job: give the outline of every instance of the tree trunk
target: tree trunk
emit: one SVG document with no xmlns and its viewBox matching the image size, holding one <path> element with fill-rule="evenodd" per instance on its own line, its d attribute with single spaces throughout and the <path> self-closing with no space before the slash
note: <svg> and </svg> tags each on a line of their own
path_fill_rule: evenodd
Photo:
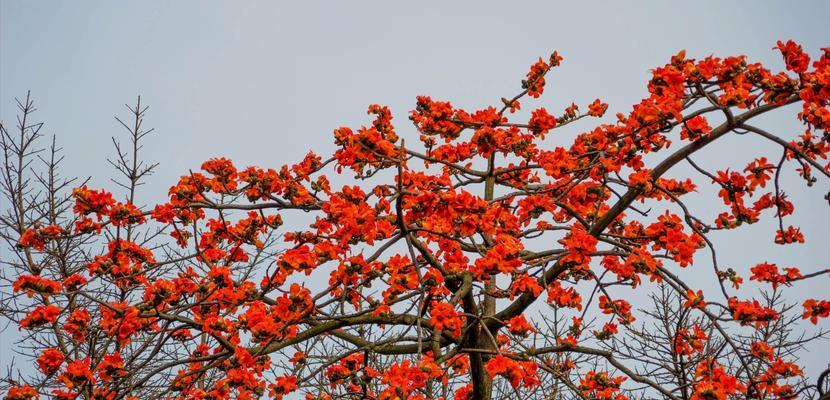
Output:
<svg viewBox="0 0 830 400">
<path fill-rule="evenodd" d="M 470 355 L 470 360 L 473 389 L 473 398 L 480 400 L 492 400 L 493 383 L 492 379 L 484 367 L 490 355 L 486 353 L 474 353 Z M 480 323 L 473 331 L 470 340 L 474 349 L 496 351 L 496 345 L 494 342 L 495 332 L 488 332 L 486 326 Z M 485 284 L 481 310 L 483 320 L 489 317 L 493 317 L 496 311 L 495 302 L 495 298 L 490 295 L 495 289 L 495 277 L 493 277 Z M 488 160 L 488 175 L 485 182 L 485 188 L 484 199 L 490 201 L 494 198 L 495 176 L 493 175 L 494 157 L 492 154 Z"/>
</svg>

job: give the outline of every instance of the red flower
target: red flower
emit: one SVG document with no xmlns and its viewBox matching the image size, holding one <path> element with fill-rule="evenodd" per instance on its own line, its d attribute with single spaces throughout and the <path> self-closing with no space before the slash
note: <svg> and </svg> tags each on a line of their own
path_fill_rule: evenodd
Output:
<svg viewBox="0 0 830 400">
<path fill-rule="evenodd" d="M 100 234 L 103 227 L 103 225 L 86 216 L 82 216 L 76 221 L 75 226 L 75 233 L 79 233 L 86 234 L 91 233 Z"/>
<path fill-rule="evenodd" d="M 225 193 L 237 190 L 237 170 L 231 161 L 225 158 L 212 158 L 201 165 L 201 169 L 215 176 L 214 177 L 211 183 L 213 191 L 217 193 Z"/>
<path fill-rule="evenodd" d="M 130 338 L 145 326 L 145 322 L 139 317 L 139 309 L 133 306 L 129 306 L 125 303 L 110 303 L 109 305 L 100 305 L 101 317 L 100 323 L 106 334 L 117 338 L 120 345 L 125 345 L 130 342 Z"/>
<path fill-rule="evenodd" d="M 94 213 L 100 218 L 102 214 L 107 214 L 109 210 L 115 203 L 111 193 L 104 191 L 99 191 L 88 189 L 86 185 L 73 190 L 73 196 L 75 199 L 74 212 L 81 215 L 86 215 Z"/>
<path fill-rule="evenodd" d="M 581 225 L 573 225 L 570 230 L 570 233 L 564 238 L 559 241 L 565 248 L 569 250 L 569 254 L 561 259 L 562 262 L 572 262 L 576 264 L 585 264 L 590 260 L 589 256 L 596 250 L 597 240 L 594 236 L 590 235 Z"/>
<path fill-rule="evenodd" d="M 38 327 L 47 323 L 51 323 L 57 320 L 58 315 L 62 311 L 60 307 L 53 305 L 47 305 L 43 306 L 39 306 L 29 313 L 19 322 L 20 328 L 31 329 Z"/>
<path fill-rule="evenodd" d="M 542 292 L 543 288 L 541 287 L 536 279 L 526 274 L 517 275 L 510 287 L 510 297 L 511 301 L 515 296 L 525 293 L 529 293 L 536 297 Z"/>
<path fill-rule="evenodd" d="M 146 219 L 142 212 L 136 208 L 132 203 L 120 203 L 120 202 L 111 206 L 107 214 L 114 226 L 121 226 L 144 223 Z"/>
<path fill-rule="evenodd" d="M 620 399 L 615 395 L 620 389 L 621 384 L 628 378 L 623 376 L 615 377 L 609 377 L 607 372 L 602 372 L 598 373 L 594 371 L 589 371 L 580 381 L 580 388 L 584 394 L 592 398 L 604 400 Z"/>
<path fill-rule="evenodd" d="M 16 292 L 24 291 L 30 299 L 36 293 L 45 296 L 53 295 L 61 291 L 61 284 L 58 282 L 38 276 L 28 275 L 22 275 L 13 283 L 13 291 Z"/>
<path fill-rule="evenodd" d="M 697 367 L 695 374 L 698 379 L 694 386 L 694 391 L 691 400 L 710 400 L 714 399 L 721 400 L 725 400 L 730 396 L 734 395 L 741 391 L 745 390 L 744 386 L 738 382 L 736 377 L 725 372 L 722 366 L 712 359 L 705 359 Z"/>
<path fill-rule="evenodd" d="M 63 363 L 65 358 L 62 352 L 55 348 L 49 348 L 44 350 L 41 354 L 36 360 L 38 367 L 43 373 L 47 375 L 51 374 L 57 370 Z"/>
<path fill-rule="evenodd" d="M 27 385 L 22 386 L 14 386 L 9 389 L 5 398 L 5 400 L 28 400 L 39 399 L 40 397 L 38 393 L 35 389 Z"/>
<path fill-rule="evenodd" d="M 576 167 L 576 163 L 574 159 L 568 151 L 561 147 L 557 147 L 554 151 L 541 151 L 538 158 L 540 164 L 547 174 L 553 178 L 558 179 L 564 176 Z"/>
<path fill-rule="evenodd" d="M 800 243 L 804 243 L 805 239 L 799 228 L 795 228 L 790 226 L 784 231 L 779 229 L 776 234 L 775 243 L 780 244 Z"/>
<path fill-rule="evenodd" d="M 393 164 L 398 152 L 394 144 L 398 137 L 392 132 L 383 132 L 374 127 L 359 129 L 356 133 L 347 127 L 342 127 L 335 130 L 335 143 L 342 148 L 334 154 L 340 166 L 350 167 L 356 172 L 361 172 L 367 166 L 379 167 Z"/>
<path fill-rule="evenodd" d="M 514 360 L 503 355 L 499 354 L 490 359 L 485 366 L 485 368 L 491 377 L 502 376 L 506 378 L 515 389 L 521 384 L 527 387 L 532 387 L 539 384 L 537 373 L 538 366 L 535 362 L 531 361 L 522 362 Z"/>
<path fill-rule="evenodd" d="M 94 383 L 94 378 L 90 369 L 90 361 L 88 357 L 82 360 L 77 360 L 67 365 L 64 373 L 60 375 L 59 380 L 62 384 L 71 389 L 82 386 L 89 383 Z"/>
<path fill-rule="evenodd" d="M 692 140 L 696 140 L 704 136 L 709 133 L 711 129 L 706 118 L 701 115 L 699 115 L 689 119 L 685 122 L 681 131 L 681 139 Z"/>
<path fill-rule="evenodd" d="M 578 292 L 572 287 L 566 289 L 562 287 L 560 281 L 555 281 L 548 286 L 547 293 L 549 303 L 555 304 L 559 307 L 566 307 L 575 308 L 578 310 L 582 310 L 582 299 Z"/>
<path fill-rule="evenodd" d="M 810 56 L 803 52 L 802 46 L 790 40 L 785 43 L 778 41 L 775 49 L 781 50 L 787 69 L 800 74 L 805 72 L 809 66 Z"/>
<path fill-rule="evenodd" d="M 513 236 L 504 234 L 500 235 L 496 238 L 496 244 L 483 257 L 476 260 L 473 272 L 477 279 L 484 279 L 491 275 L 499 273 L 513 273 L 522 263 L 518 256 L 522 248 L 521 242 Z"/>
<path fill-rule="evenodd" d="M 769 360 L 773 360 L 772 359 L 775 353 L 773 348 L 763 342 L 753 342 L 751 346 L 751 354 L 756 357 Z"/>
<path fill-rule="evenodd" d="M 618 333 L 618 329 L 617 324 L 609 322 L 604 324 L 602 330 L 593 332 L 596 338 L 600 340 L 606 340 L 612 337 Z"/>
<path fill-rule="evenodd" d="M 797 268 L 785 268 L 785 274 L 780 274 L 776 265 L 767 263 L 761 263 L 752 268 L 751 271 L 753 274 L 750 278 L 750 280 L 755 280 L 761 282 L 770 282 L 775 290 L 779 284 L 785 284 L 793 280 L 801 279 L 802 275 Z"/>
<path fill-rule="evenodd" d="M 757 328 L 765 326 L 771 321 L 777 320 L 779 316 L 776 311 L 768 307 L 763 306 L 756 300 L 750 301 L 739 301 L 733 297 L 729 299 L 729 308 L 735 320 L 740 322 L 741 325 L 753 325 Z"/>
<path fill-rule="evenodd" d="M 808 299 L 802 304 L 805 310 L 803 314 L 804 319 L 809 319 L 813 324 L 817 324 L 819 318 L 826 318 L 830 316 L 830 301 L 818 301 L 814 299 Z"/>
<path fill-rule="evenodd" d="M 417 128 L 421 133 L 431 136 L 437 135 L 446 140 L 449 141 L 458 137 L 461 127 L 450 119 L 456 114 L 450 102 L 434 101 L 429 96 L 417 96 L 416 109 L 410 113 L 410 118 L 415 124 Z"/>
<path fill-rule="evenodd" d="M 536 331 L 530 323 L 525 319 L 524 315 L 519 315 L 506 321 L 505 322 L 508 328 L 511 333 L 518 336 L 525 337 L 531 333 L 535 333 Z"/>
<path fill-rule="evenodd" d="M 599 298 L 599 306 L 603 311 L 604 314 L 615 314 L 623 325 L 628 325 L 636 320 L 631 313 L 631 306 L 627 301 L 620 299 L 612 301 L 605 295 L 601 295 Z"/>
<path fill-rule="evenodd" d="M 650 174 L 651 171 L 648 169 L 642 169 L 638 171 L 629 175 L 629 185 L 642 190 L 645 192 L 649 192 L 652 190 L 653 186 L 652 187 L 653 180 Z"/>
<path fill-rule="evenodd" d="M 654 237 L 653 250 L 666 249 L 681 266 L 686 266 L 692 263 L 693 255 L 701 246 L 704 242 L 702 238 L 695 234 L 686 234 L 683 230 L 682 220 L 678 216 L 667 212 L 658 218 L 658 222 L 652 224 L 647 227 L 645 233 L 650 236 Z"/>
<path fill-rule="evenodd" d="M 539 58 L 537 62 L 532 66 L 530 71 L 527 75 L 527 80 L 523 82 L 529 96 L 536 98 L 540 97 L 543 92 L 545 84 L 544 76 L 551 67 L 548 63 Z"/>
<path fill-rule="evenodd" d="M 748 173 L 747 180 L 749 181 L 750 189 L 754 189 L 759 186 L 763 188 L 766 186 L 766 182 L 770 179 L 774 168 L 774 166 L 767 161 L 766 157 L 761 157 L 756 159 L 743 170 Z"/>
<path fill-rule="evenodd" d="M 681 355 L 689 355 L 702 351 L 708 337 L 705 331 L 699 328 L 698 325 L 694 325 L 692 333 L 687 329 L 679 329 L 675 335 L 675 351 Z"/>
<path fill-rule="evenodd" d="M 557 122 L 555 117 L 549 114 L 546 109 L 543 107 L 533 111 L 530 119 L 528 123 L 529 127 L 533 134 L 537 135 L 543 138 L 547 132 L 555 127 Z"/>
<path fill-rule="evenodd" d="M 426 386 L 427 379 L 431 376 L 426 372 L 432 369 L 430 366 L 420 366 L 412 365 L 411 360 L 405 360 L 399 363 L 393 364 L 383 373 L 381 382 L 388 386 L 379 395 L 379 400 L 394 400 L 407 398 L 411 395 L 416 394 L 416 391 Z M 434 371 L 440 375 L 441 371 L 436 368 Z"/>
<path fill-rule="evenodd" d="M 66 331 L 74 337 L 77 341 L 84 341 L 88 325 L 91 319 L 87 310 L 83 309 L 77 309 L 72 311 L 63 326 Z"/>
<path fill-rule="evenodd" d="M 589 106 L 588 115 L 599 117 L 603 116 L 606 111 L 609 105 L 600 101 L 600 99 L 595 99 Z"/>
<path fill-rule="evenodd" d="M 297 390 L 297 377 L 293 375 L 288 376 L 281 376 L 277 377 L 274 383 L 270 385 L 270 396 L 277 400 L 282 400 L 284 397 L 284 395 L 291 393 Z"/>
<path fill-rule="evenodd" d="M 99 377 L 104 381 L 111 381 L 116 377 L 124 375 L 124 364 L 119 352 L 116 351 L 112 354 L 108 354 L 104 355 L 102 360 L 98 364 L 96 368 Z"/>
<path fill-rule="evenodd" d="M 450 331 L 454 336 L 460 336 L 463 325 L 463 320 L 459 314 L 451 304 L 443 302 L 437 302 L 432 305 L 430 313 L 431 317 L 430 321 L 434 328 L 437 329 Z"/>
<path fill-rule="evenodd" d="M 43 228 L 26 229 L 18 240 L 18 246 L 22 248 L 33 248 L 39 251 L 43 251 L 47 243 L 52 240 L 59 238 L 63 234 L 63 230 L 59 227 L 55 225 L 50 225 Z"/>
</svg>

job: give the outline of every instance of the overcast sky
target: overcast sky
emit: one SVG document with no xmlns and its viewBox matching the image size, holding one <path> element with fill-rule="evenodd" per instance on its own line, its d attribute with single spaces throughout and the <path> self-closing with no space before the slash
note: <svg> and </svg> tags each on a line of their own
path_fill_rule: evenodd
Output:
<svg viewBox="0 0 830 400">
<path fill-rule="evenodd" d="M 609 115 L 630 110 L 645 94 L 650 68 L 665 64 L 671 55 L 685 48 L 689 57 L 741 54 L 781 69 L 780 54 L 772 49 L 778 39 L 794 39 L 813 55 L 830 45 L 830 2 L 723 2 L 719 1 L 669 2 L 541 2 L 299 2 L 130 2 L 97 1 L 53 2 L 1 0 L 0 5 L 0 120 L 14 124 L 14 99 L 31 90 L 39 110 L 35 118 L 47 122 L 43 132 L 56 135 L 67 156 L 64 173 L 70 176 L 92 176 L 92 186 L 106 185 L 112 174 L 106 158 L 113 155 L 109 137 L 122 134 L 113 116 L 126 116 L 123 103 L 133 103 L 138 94 L 149 107 L 146 124 L 157 131 L 146 143 L 145 158 L 161 164 L 139 201 L 159 202 L 178 176 L 210 157 L 226 156 L 241 166 L 251 164 L 272 167 L 299 160 L 310 148 L 325 156 L 333 150 L 332 129 L 367 124 L 366 107 L 373 102 L 390 106 L 402 137 L 417 139 L 406 117 L 417 95 L 426 94 L 470 109 L 496 103 L 500 97 L 514 94 L 533 60 L 557 49 L 566 61 L 550 76 L 547 93 L 537 105 L 560 111 L 572 101 L 583 105 L 598 97 L 611 104 Z M 744 272 L 761 260 L 811 271 L 829 266 L 830 211 L 822 198 L 829 188 L 825 180 L 808 191 L 791 173 L 787 186 L 796 201 L 796 221 L 809 240 L 806 245 L 782 247 L 771 244 L 772 224 L 764 224 L 721 238 L 719 252 L 724 264 Z M 777 158 L 780 151 L 753 138 L 731 137 L 695 158 L 711 169 L 728 165 L 741 168 L 758 153 Z M 791 138 L 802 129 L 795 119 L 796 107 L 764 119 L 764 124 L 782 137 Z M 827 281 L 800 284 L 791 298 L 827 296 Z M 826 362 L 826 356 L 817 351 L 804 355 L 813 377 Z M 722 206 L 710 198 L 695 204 L 704 215 L 715 216 Z M 711 272 L 704 253 L 696 267 Z M 597 122 L 591 121 L 573 129 L 588 130 Z"/>
</svg>

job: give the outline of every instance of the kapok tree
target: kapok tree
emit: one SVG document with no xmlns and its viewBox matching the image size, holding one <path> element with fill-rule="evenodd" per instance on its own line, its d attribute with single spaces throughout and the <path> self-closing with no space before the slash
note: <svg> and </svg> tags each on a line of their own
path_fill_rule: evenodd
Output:
<svg viewBox="0 0 830 400">
<path fill-rule="evenodd" d="M 308 399 L 480 399 L 503 398 L 588 399 L 752 399 L 827 398 L 825 374 L 808 378 L 796 362 L 801 347 L 825 333 L 807 329 L 830 314 L 829 299 L 810 299 L 795 307 L 787 302 L 789 288 L 808 278 L 827 279 L 829 271 L 817 265 L 784 268 L 767 262 L 726 268 L 718 264 L 711 232 L 740 229 L 766 218 L 775 220 L 779 229 L 769 232 L 769 243 L 791 246 L 807 239 L 788 220 L 796 207 L 781 189 L 780 180 L 791 175 L 811 186 L 828 178 L 830 48 L 813 61 L 798 44 L 778 42 L 787 70 L 777 73 L 742 56 L 690 59 L 682 51 L 651 73 L 647 97 L 610 123 L 585 126 L 609 108 L 601 100 L 556 112 L 541 106 L 519 121 L 524 100 L 542 96 L 546 75 L 563 60 L 556 52 L 532 65 L 519 94 L 481 110 L 467 111 L 421 95 L 409 117 L 420 136 L 404 140 L 387 107 L 371 105 L 369 126 L 334 130 L 337 151 L 326 159 L 311 152 L 298 163 L 277 168 L 238 167 L 224 157 L 210 159 L 169 188 L 169 201 L 153 206 L 134 205 L 136 189 L 152 168 L 138 160 L 144 107 L 133 107 L 129 145 L 111 162 L 122 175 L 123 196 L 83 185 L 66 194 L 56 171 L 60 159 L 54 145 L 41 175 L 29 178 L 39 125 L 30 123 L 31 101 L 20 102 L 22 117 L 15 133 L 4 127 L 5 171 L 2 179 L 10 210 L 2 220 L 5 238 L 15 246 L 14 257 L 4 257 L 4 276 L 9 284 L 2 312 L 21 329 L 20 351 L 34 360 L 36 370 L 17 363 L 5 381 L 8 399 L 247 399 L 304 396 Z M 731 133 L 774 143 L 781 152 L 761 155 L 750 146 L 734 150 L 737 169 L 713 170 L 690 157 Z M 782 137 L 759 126 L 754 119 L 794 103 L 805 130 L 795 138 Z M 684 199 L 702 184 L 716 187 L 718 209 L 694 210 Z M 711 275 L 713 286 L 705 291 L 684 281 L 686 271 Z M 568 144 L 551 132 L 579 121 L 583 130 Z M 760 297 L 746 293 L 747 279 L 766 288 Z M 635 307 L 627 299 L 649 292 L 651 300 Z M 677 165 L 691 165 L 692 176 L 681 176 Z M 336 189 L 329 179 L 348 183 Z"/>
</svg>

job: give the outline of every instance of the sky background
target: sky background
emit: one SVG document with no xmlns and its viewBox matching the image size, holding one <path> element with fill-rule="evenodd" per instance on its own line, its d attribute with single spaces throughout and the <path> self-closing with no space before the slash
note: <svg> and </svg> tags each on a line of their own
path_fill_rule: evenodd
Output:
<svg viewBox="0 0 830 400">
<path fill-rule="evenodd" d="M 13 126 L 16 110 L 13 99 L 31 91 L 38 109 L 35 119 L 47 122 L 42 132 L 56 136 L 66 155 L 64 173 L 68 176 L 91 176 L 91 186 L 107 186 L 113 171 L 105 159 L 114 155 L 110 136 L 125 138 L 113 116 L 128 117 L 124 103 L 134 103 L 138 94 L 149 108 L 145 124 L 157 130 L 145 143 L 144 158 L 161 164 L 138 199 L 142 204 L 160 201 L 177 178 L 210 157 L 228 156 L 240 167 L 252 164 L 275 168 L 299 160 L 310 149 L 326 157 L 334 148 L 331 132 L 335 127 L 367 125 L 366 107 L 374 102 L 391 107 L 399 134 L 413 143 L 418 138 L 406 117 L 417 95 L 426 94 L 471 109 L 497 103 L 499 98 L 515 95 L 531 63 L 557 49 L 566 61 L 549 76 L 546 94 L 540 101 L 522 104 L 528 109 L 540 106 L 559 112 L 572 102 L 584 105 L 598 97 L 610 104 L 608 121 L 644 97 L 651 67 L 663 65 L 682 48 L 692 58 L 745 54 L 776 69 L 782 68 L 780 53 L 772 50 L 777 40 L 794 39 L 813 55 L 830 45 L 830 1 L 744 2 L 694 1 L 679 6 L 669 2 L 515 2 L 408 2 L 226 2 L 194 1 L 128 3 L 105 1 L 48 2 L 1 0 L 0 5 L 0 119 Z M 780 266 L 800 266 L 804 272 L 828 267 L 830 230 L 826 179 L 809 190 L 790 172 L 787 185 L 797 206 L 793 222 L 801 226 L 809 243 L 785 247 L 772 245 L 773 224 L 764 224 L 719 237 L 721 262 L 743 272 L 760 261 L 778 262 Z M 732 136 L 707 149 L 695 159 L 710 170 L 727 166 L 743 168 L 757 153 L 776 160 L 781 152 L 756 138 Z M 795 119 L 797 108 L 791 107 L 759 123 L 788 140 L 803 130 Z M 793 300 L 827 295 L 827 280 L 800 284 L 791 290 Z M 723 207 L 711 194 L 694 204 L 701 214 L 714 217 Z M 803 355 L 812 377 L 826 364 L 826 356 L 817 350 Z M 597 121 L 575 124 L 572 133 L 591 129 Z M 699 252 L 699 266 L 712 275 L 706 254 Z M 9 360 L 8 347 L 0 348 L 3 364 Z"/>
</svg>

